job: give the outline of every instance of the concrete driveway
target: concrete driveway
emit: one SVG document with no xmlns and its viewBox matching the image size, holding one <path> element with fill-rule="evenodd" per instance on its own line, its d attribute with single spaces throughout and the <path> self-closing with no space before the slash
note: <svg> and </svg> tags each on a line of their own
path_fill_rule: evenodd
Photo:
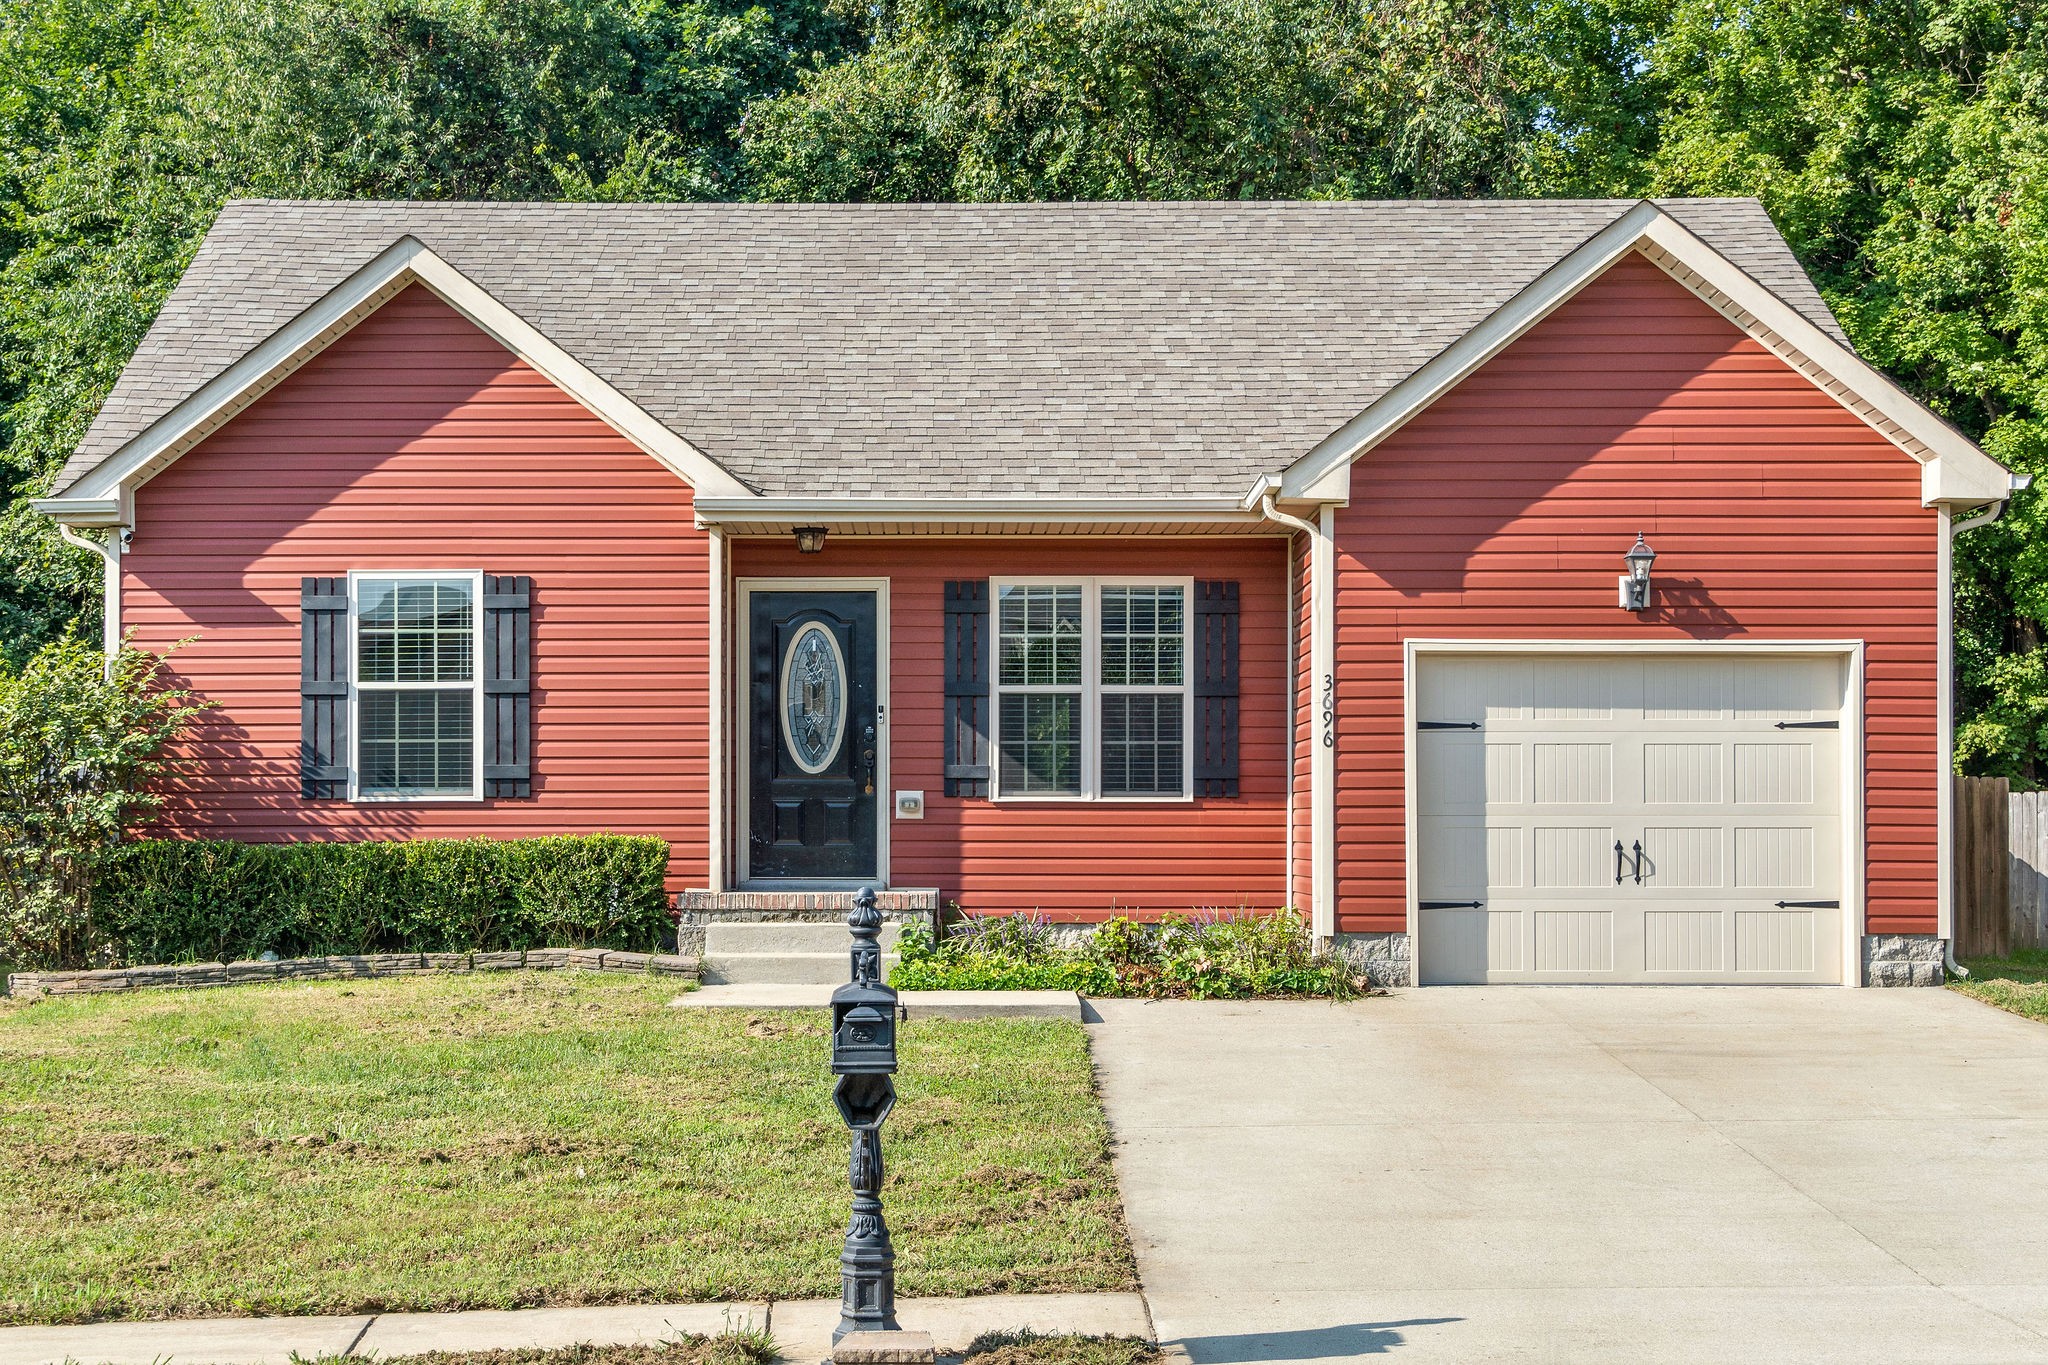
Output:
<svg viewBox="0 0 2048 1365">
<path fill-rule="evenodd" d="M 1139 1264 L 1161 1339 L 1182 1341 L 1194 1363 L 1392 1358 L 1402 1362 L 1931 1362 L 2048 1362 L 2048 1029 L 1940 990 L 1512 987 L 1417 990 L 1348 1005 L 1101 1002 L 1092 1034 Z"/>
</svg>

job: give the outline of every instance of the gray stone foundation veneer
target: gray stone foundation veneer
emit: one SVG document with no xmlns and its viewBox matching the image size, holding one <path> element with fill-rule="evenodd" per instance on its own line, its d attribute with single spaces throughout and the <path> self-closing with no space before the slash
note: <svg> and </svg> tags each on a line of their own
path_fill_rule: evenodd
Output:
<svg viewBox="0 0 2048 1365">
<path fill-rule="evenodd" d="M 1867 986 L 1941 986 L 1945 983 L 1944 958 L 1946 940 L 1932 935 L 1866 935 L 1862 941 L 1863 984 Z"/>
<path fill-rule="evenodd" d="M 1413 984 L 1411 939 L 1408 934 L 1399 932 L 1381 933 L 1339 934 L 1333 937 L 1332 949 L 1373 985 L 1380 987 L 1405 987 Z"/>
<path fill-rule="evenodd" d="M 695 979 L 699 960 L 694 956 L 588 949 L 553 948 L 532 950 L 465 953 L 389 953 L 262 961 L 142 966 L 89 971 L 15 973 L 7 978 L 11 995 L 23 998 L 155 988 L 198 988 L 296 980 L 362 979 L 423 973 L 522 970 L 580 970 L 647 973 Z"/>
<path fill-rule="evenodd" d="M 682 891 L 677 901 L 676 953 L 700 957 L 704 951 L 705 928 L 713 923 L 843 923 L 851 905 L 852 891 L 752 891 L 722 892 L 696 889 Z M 930 923 L 939 906 L 939 893 L 934 889 L 898 889 L 878 892 L 877 901 L 886 923 Z"/>
</svg>

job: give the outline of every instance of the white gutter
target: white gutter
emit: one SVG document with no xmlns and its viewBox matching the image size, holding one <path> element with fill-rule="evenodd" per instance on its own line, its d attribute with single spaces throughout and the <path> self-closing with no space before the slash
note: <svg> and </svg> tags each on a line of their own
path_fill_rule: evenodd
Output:
<svg viewBox="0 0 2048 1365">
<path fill-rule="evenodd" d="M 1261 518 L 1236 498 L 1088 498 L 1052 497 L 1033 499 L 940 498 L 845 498 L 699 497 L 693 506 L 700 526 L 734 523 L 785 522 L 830 525 L 854 522 L 901 524 L 935 521 L 969 524 L 1025 521 L 1066 524 L 1112 523 L 1239 522 L 1256 526 Z"/>
<path fill-rule="evenodd" d="M 89 538 L 70 525 L 59 523 L 57 527 L 60 536 L 69 543 L 94 552 L 103 560 L 103 652 L 110 670 L 114 656 L 120 648 L 122 636 L 120 616 L 120 562 L 124 532 L 121 528 L 108 528 L 105 541 Z"/>
<path fill-rule="evenodd" d="M 1328 945 L 1336 933 L 1335 794 L 1334 714 L 1323 709 L 1334 706 L 1335 633 L 1334 505 L 1323 505 L 1317 523 L 1280 511 L 1275 504 L 1279 481 L 1267 476 L 1254 487 L 1253 494 L 1261 517 L 1308 535 L 1310 548 L 1311 680 L 1309 705 L 1322 724 L 1311 724 L 1311 932 L 1319 945 Z M 1291 879 L 1293 838 L 1293 788 L 1290 747 L 1288 862 Z M 1293 705 L 1302 705 L 1298 680 Z"/>
<path fill-rule="evenodd" d="M 1996 501 L 1989 509 L 1955 521 L 1941 508 L 1938 535 L 1939 632 L 1938 639 L 1938 719 L 1941 781 L 1938 791 L 1938 842 L 1937 931 L 1943 945 L 1945 971 L 1958 979 L 1970 976 L 1954 957 L 1954 707 L 1953 537 L 1997 522 L 2009 504 L 2009 498 Z M 2031 476 L 2014 475 L 2011 482 L 2015 490 L 2027 488 Z"/>
</svg>

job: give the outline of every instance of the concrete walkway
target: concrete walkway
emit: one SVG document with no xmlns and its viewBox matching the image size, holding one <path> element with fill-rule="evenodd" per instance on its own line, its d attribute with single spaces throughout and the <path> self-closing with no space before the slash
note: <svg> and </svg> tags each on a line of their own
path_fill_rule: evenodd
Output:
<svg viewBox="0 0 2048 1365">
<path fill-rule="evenodd" d="M 110 1323 L 84 1326 L 0 1328 L 0 1365 L 273 1365 L 292 1365 L 294 1353 L 309 1362 L 323 1355 L 389 1359 L 425 1352 L 659 1342 L 684 1333 L 714 1335 L 730 1327 L 766 1327 L 788 1361 L 813 1363 L 826 1358 L 839 1316 L 839 1300 L 806 1300 L 775 1303 L 695 1304 L 335 1317 L 255 1318 L 176 1322 Z M 958 1351 L 983 1332 L 1017 1330 L 1150 1336 L 1144 1300 L 1136 1294 L 1071 1294 L 899 1300 L 897 1313 L 906 1326 L 931 1333 L 941 1351 Z"/>
<path fill-rule="evenodd" d="M 1142 1277 L 1161 1339 L 1181 1342 L 1192 1362 L 1390 1359 L 1410 1363 L 1833 1362 L 1855 1365 L 2048 1362 L 2048 1029 L 1941 990 L 1605 988 L 1425 989 L 1346 1005 L 1095 1002 L 1103 1022 L 1091 1028 Z"/>
</svg>

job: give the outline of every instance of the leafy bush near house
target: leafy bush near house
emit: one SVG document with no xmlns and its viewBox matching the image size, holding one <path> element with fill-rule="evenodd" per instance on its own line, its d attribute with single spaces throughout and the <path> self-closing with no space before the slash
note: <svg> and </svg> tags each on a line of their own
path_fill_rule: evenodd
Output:
<svg viewBox="0 0 2048 1365">
<path fill-rule="evenodd" d="M 19 671 L 0 664 L 0 959 L 25 967 L 79 968 L 103 963 L 109 950 L 107 928 L 99 919 L 93 886 L 108 860 L 118 855 L 122 832 L 154 810 L 159 800 L 148 786 L 163 768 L 165 750 L 203 706 L 168 683 L 161 656 L 124 646 L 109 661 L 101 651 L 67 636 L 40 648 Z"/>
<path fill-rule="evenodd" d="M 598 946 L 642 950 L 660 946 L 671 924 L 663 883 L 668 851 L 665 840 L 639 836 L 589 835 L 527 838 L 266 844 L 196 840 L 145 840 L 122 846 L 101 870 L 94 896 L 98 923 L 124 963 L 231 960 L 273 951 L 284 957 L 392 951 L 510 950 L 546 946 Z"/>
<path fill-rule="evenodd" d="M 1357 977 L 1341 959 L 1314 951 L 1307 925 L 1296 911 L 1284 910 L 1270 915 L 1166 916 L 1154 923 L 1118 917 L 1101 924 L 1088 939 L 1065 947 L 1043 917 L 1028 914 L 967 918 L 939 940 L 923 924 L 908 927 L 898 945 L 901 961 L 889 979 L 899 989 L 1059 989 L 1100 996 L 1139 996 L 1208 999 L 1296 996 L 1348 999 L 1363 993 Z"/>
</svg>

